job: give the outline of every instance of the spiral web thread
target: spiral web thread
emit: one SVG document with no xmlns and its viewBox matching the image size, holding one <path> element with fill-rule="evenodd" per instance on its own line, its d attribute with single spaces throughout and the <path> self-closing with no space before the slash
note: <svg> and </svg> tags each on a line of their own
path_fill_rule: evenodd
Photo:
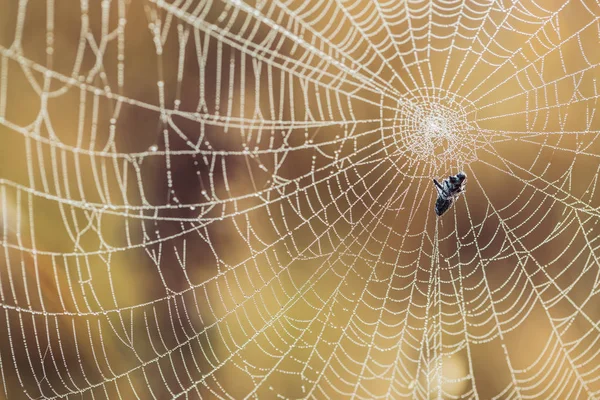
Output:
<svg viewBox="0 0 600 400">
<path fill-rule="evenodd" d="M 3 259 L 0 276 L 0 397 L 9 398 L 383 398 L 596 398 L 600 391 L 600 271 L 598 95 L 600 8 L 594 1 L 407 1 L 397 0 L 265 1 L 219 0 L 35 2 L 5 0 L 0 18 L 0 134 L 3 142 L 0 193 Z M 463 170 L 467 175 L 466 193 L 439 219 L 432 210 L 437 195 L 432 182 Z"/>
</svg>

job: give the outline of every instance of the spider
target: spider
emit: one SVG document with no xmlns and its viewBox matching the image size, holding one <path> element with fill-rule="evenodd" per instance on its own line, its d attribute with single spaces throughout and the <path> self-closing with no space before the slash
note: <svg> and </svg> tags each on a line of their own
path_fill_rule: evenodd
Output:
<svg viewBox="0 0 600 400">
<path fill-rule="evenodd" d="M 438 196 L 435 206 L 435 212 L 437 216 L 442 216 L 452 205 L 458 197 L 460 193 L 464 192 L 464 187 L 466 183 L 466 174 L 460 171 L 457 175 L 448 177 L 448 179 L 444 179 L 441 185 L 434 177 L 433 181 L 437 188 Z"/>
</svg>

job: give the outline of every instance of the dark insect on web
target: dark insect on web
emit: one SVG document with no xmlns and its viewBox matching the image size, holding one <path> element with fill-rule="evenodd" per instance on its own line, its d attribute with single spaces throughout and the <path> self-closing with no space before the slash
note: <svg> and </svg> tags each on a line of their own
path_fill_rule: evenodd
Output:
<svg viewBox="0 0 600 400">
<path fill-rule="evenodd" d="M 466 176 L 465 172 L 459 172 L 457 175 L 451 176 L 443 180 L 441 184 L 434 178 L 433 181 L 436 186 L 438 193 L 438 197 L 435 204 L 435 212 L 437 216 L 441 216 L 451 207 L 458 197 L 460 193 L 464 192 Z"/>
</svg>

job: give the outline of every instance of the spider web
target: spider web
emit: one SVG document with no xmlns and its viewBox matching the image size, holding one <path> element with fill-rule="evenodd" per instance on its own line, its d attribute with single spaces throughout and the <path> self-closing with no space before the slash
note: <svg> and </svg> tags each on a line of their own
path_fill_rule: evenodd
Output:
<svg viewBox="0 0 600 400">
<path fill-rule="evenodd" d="M 0 276 L 0 398 L 159 398 L 596 398 L 600 391 L 600 271 L 598 94 L 600 7 L 593 1 L 402 1 L 356 0 L 306 1 L 189 0 L 38 2 L 2 1 L 0 20 L 0 193 L 3 261 Z M 437 195 L 431 178 L 442 179 L 461 170 L 467 174 L 466 192 L 441 219 L 432 212 Z"/>
</svg>

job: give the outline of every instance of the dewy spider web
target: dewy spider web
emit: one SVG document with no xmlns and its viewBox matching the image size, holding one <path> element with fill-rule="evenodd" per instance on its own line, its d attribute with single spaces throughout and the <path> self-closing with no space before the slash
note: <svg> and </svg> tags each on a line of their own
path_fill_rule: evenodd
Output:
<svg viewBox="0 0 600 400">
<path fill-rule="evenodd" d="M 600 391 L 600 244 L 598 176 L 600 151 L 598 106 L 600 8 L 595 0 L 541 1 L 218 0 L 35 2 L 3 0 L 0 6 L 0 95 L 2 263 L 0 270 L 0 398 L 307 398 L 595 398 Z M 464 169 L 468 190 L 441 219 L 433 214 L 436 191 L 432 182 Z"/>
</svg>

